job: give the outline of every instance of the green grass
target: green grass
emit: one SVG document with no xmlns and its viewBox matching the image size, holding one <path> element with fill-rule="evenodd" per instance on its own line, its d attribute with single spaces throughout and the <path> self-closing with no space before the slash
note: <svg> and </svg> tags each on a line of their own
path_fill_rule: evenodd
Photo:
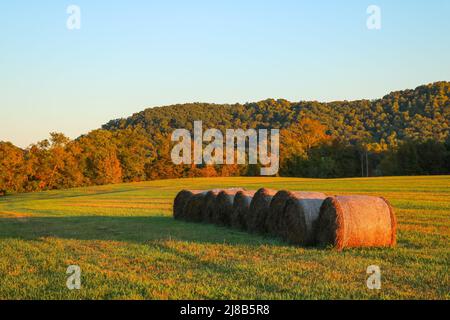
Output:
<svg viewBox="0 0 450 320">
<path fill-rule="evenodd" d="M 344 299 L 449 299 L 450 223 L 450 176 L 436 177 L 412 177 L 326 180 L 275 178 L 231 178 L 174 180 L 84 188 L 70 190 L 6 196 L 0 199 L 0 299 Z M 306 249 L 289 246 L 275 239 L 265 238 L 210 225 L 184 223 L 171 219 L 172 199 L 181 188 L 205 189 L 228 186 L 244 186 L 252 190 L 263 186 L 279 189 L 322 191 L 328 194 L 366 194 L 386 197 L 395 207 L 399 222 L 398 247 L 394 249 L 356 249 L 340 252 L 330 249 Z M 66 288 L 66 268 L 74 263 L 82 268 L 82 290 L 71 291 Z M 382 290 L 369 290 L 366 285 L 368 265 L 379 265 L 382 272 Z"/>
</svg>

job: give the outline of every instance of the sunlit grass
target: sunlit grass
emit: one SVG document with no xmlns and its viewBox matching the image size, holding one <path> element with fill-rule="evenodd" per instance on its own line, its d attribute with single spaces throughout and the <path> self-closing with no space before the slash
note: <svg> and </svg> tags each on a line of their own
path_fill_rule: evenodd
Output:
<svg viewBox="0 0 450 320">
<path fill-rule="evenodd" d="M 256 299 L 342 299 L 347 298 L 370 299 L 449 299 L 450 223 L 450 176 L 436 177 L 406 177 L 326 180 L 279 178 L 233 178 L 173 180 L 83 188 L 68 190 L 16 195 L 0 198 L 0 299 Z M 249 189 L 264 187 L 280 189 L 322 191 L 328 194 L 367 194 L 387 197 L 396 209 L 399 224 L 397 249 L 358 249 L 339 252 L 329 249 L 307 249 L 288 246 L 280 241 L 204 224 L 192 224 L 175 221 L 170 217 L 173 197 L 182 188 L 204 189 L 243 186 Z M 70 292 L 66 287 L 66 267 L 72 264 L 78 264 L 82 270 L 82 290 Z M 368 290 L 366 268 L 374 264 L 380 266 L 382 271 L 382 290 Z"/>
</svg>

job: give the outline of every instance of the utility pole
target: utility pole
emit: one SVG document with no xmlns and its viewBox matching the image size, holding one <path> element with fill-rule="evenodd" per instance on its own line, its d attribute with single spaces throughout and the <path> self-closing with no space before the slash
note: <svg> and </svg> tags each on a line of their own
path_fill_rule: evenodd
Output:
<svg viewBox="0 0 450 320">
<path fill-rule="evenodd" d="M 369 177 L 369 168 L 368 155 L 368 151 L 366 151 L 366 169 L 367 177 Z"/>
<path fill-rule="evenodd" d="M 364 177 L 364 155 L 362 151 L 361 152 L 361 173 L 362 175 L 360 176 Z"/>
</svg>

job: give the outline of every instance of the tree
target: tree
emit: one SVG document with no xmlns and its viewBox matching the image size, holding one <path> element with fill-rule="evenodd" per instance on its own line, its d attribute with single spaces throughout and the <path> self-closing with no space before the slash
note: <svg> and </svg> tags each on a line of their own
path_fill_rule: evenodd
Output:
<svg viewBox="0 0 450 320">
<path fill-rule="evenodd" d="M 297 175 L 299 171 L 298 167 L 302 159 L 307 159 L 309 150 L 316 146 L 330 141 L 330 137 L 326 134 L 327 130 L 327 127 L 323 125 L 318 121 L 307 118 L 300 119 L 300 121 L 285 129 L 281 130 L 280 139 L 280 161 L 281 173 Z"/>
<path fill-rule="evenodd" d="M 421 143 L 417 145 L 418 163 L 420 170 L 423 174 L 441 174 L 445 172 L 446 160 L 446 149 L 445 144 L 439 143 L 433 140 L 428 140 L 427 142 Z"/>
<path fill-rule="evenodd" d="M 25 188 L 29 191 L 68 188 L 83 185 L 85 181 L 80 165 L 81 150 L 76 142 L 72 141 L 61 133 L 50 133 L 50 140 L 43 140 L 33 145 L 26 150 L 26 159 L 29 170 L 29 174 Z"/>
<path fill-rule="evenodd" d="M 24 158 L 24 153 L 21 149 L 16 147 L 12 144 L 8 142 L 0 142 L 0 190 L 3 190 L 13 192 L 18 192 L 23 190 L 24 184 L 27 178 L 27 173 L 26 164 Z"/>
<path fill-rule="evenodd" d="M 145 166 L 155 160 L 156 154 L 155 148 L 151 143 L 149 138 L 145 131 L 142 128 L 138 127 L 136 128 L 126 128 L 128 129 L 114 131 L 114 140 L 117 147 L 117 155 L 120 162 L 123 174 L 123 180 L 126 182 L 134 182 L 146 180 Z"/>
<path fill-rule="evenodd" d="M 419 163 L 419 158 L 417 150 L 417 145 L 412 141 L 407 141 L 402 143 L 399 148 L 397 152 L 397 157 L 399 174 L 404 175 L 417 175 L 422 173 Z"/>
<path fill-rule="evenodd" d="M 104 130 L 95 130 L 86 135 L 79 138 L 78 142 L 82 150 L 82 159 L 84 172 L 84 176 L 87 177 L 92 184 L 110 184 L 122 182 L 122 168 L 118 156 L 117 146 L 115 145 L 112 132 Z"/>
</svg>

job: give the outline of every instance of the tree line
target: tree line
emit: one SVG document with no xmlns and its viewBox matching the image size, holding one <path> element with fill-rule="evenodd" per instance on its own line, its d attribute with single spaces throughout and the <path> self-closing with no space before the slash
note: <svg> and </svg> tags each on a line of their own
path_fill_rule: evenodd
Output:
<svg viewBox="0 0 450 320">
<path fill-rule="evenodd" d="M 271 99 L 255 103 L 224 105 L 197 103 L 147 109 L 128 118 L 111 121 L 99 129 L 72 140 L 60 133 L 51 133 L 49 139 L 34 144 L 25 149 L 19 148 L 8 142 L 0 142 L 0 194 L 6 192 L 24 192 L 170 178 L 257 175 L 259 171 L 258 165 L 196 166 L 174 166 L 170 158 L 172 143 L 169 138 L 174 129 L 185 128 L 192 131 L 194 120 L 202 120 L 205 127 L 221 129 L 245 129 L 280 128 L 280 176 L 328 178 L 367 176 L 450 174 L 450 82 L 439 82 L 409 90 L 394 92 L 378 100 L 343 101 L 327 103 L 313 102 L 293 102 Z"/>
</svg>

